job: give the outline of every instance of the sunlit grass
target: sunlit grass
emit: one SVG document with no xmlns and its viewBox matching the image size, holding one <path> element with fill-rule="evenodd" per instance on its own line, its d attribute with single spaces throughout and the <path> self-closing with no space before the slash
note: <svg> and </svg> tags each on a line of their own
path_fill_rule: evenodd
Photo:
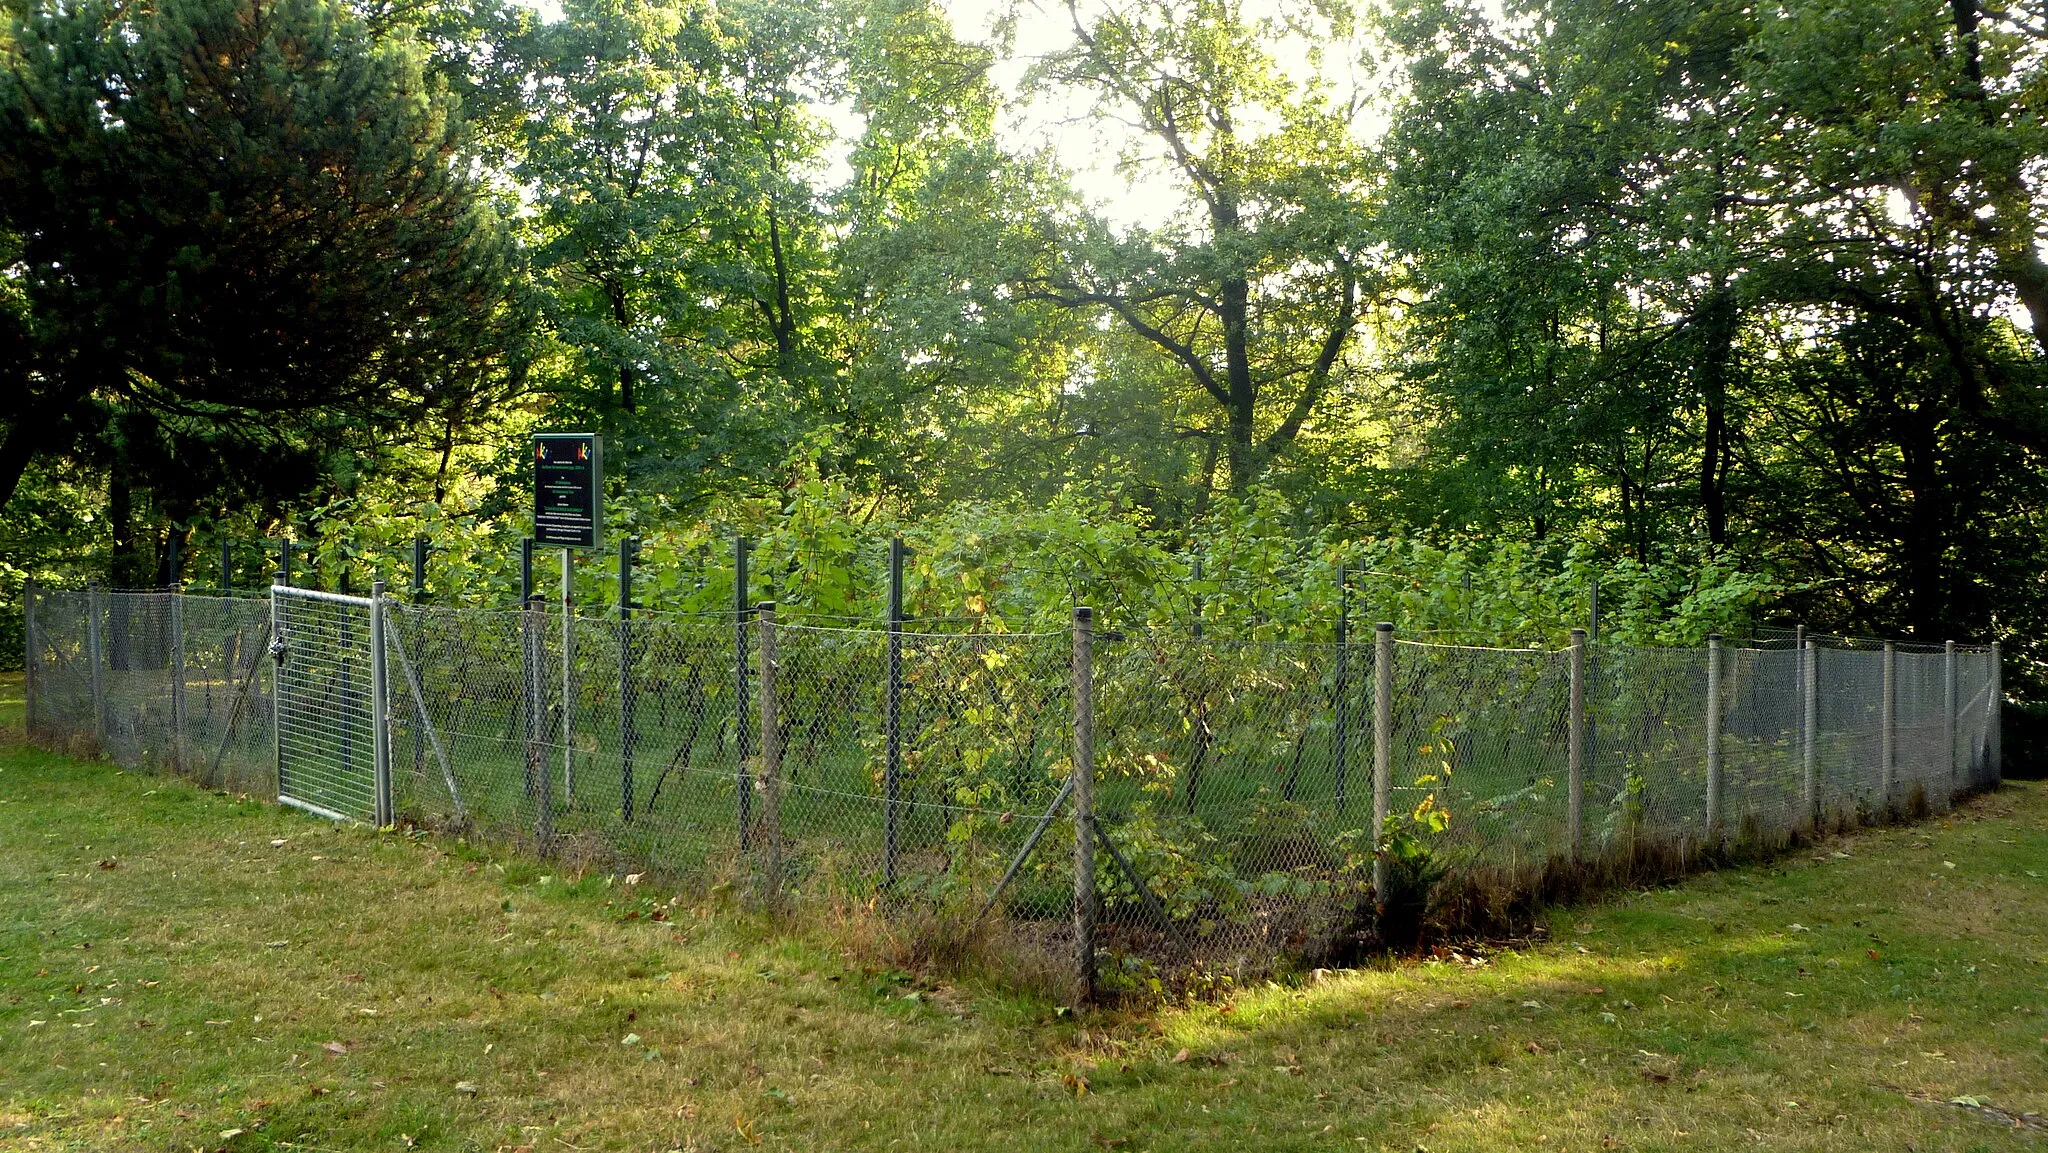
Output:
<svg viewBox="0 0 2048 1153">
<path fill-rule="evenodd" d="M 1237 990 L 1217 1005 L 1081 1016 L 993 987 L 896 973 L 886 962 L 783 937 L 729 908 L 450 842 L 332 827 L 270 806 L 12 745 L 0 745 L 0 1148 L 15 1149 L 982 1149 L 2024 1149 L 2044 1139 L 1998 1118 L 2048 1109 L 2048 1023 L 2040 990 L 2048 968 L 2048 792 L 2011 786 L 1942 823 L 1865 832 L 1780 861 L 1551 914 L 1547 941 Z M 0 720 L 19 728 L 19 679 L 0 681 Z"/>
</svg>

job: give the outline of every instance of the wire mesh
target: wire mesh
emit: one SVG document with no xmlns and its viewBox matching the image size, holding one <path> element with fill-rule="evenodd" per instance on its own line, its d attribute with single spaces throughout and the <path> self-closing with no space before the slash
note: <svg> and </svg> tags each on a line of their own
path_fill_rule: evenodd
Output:
<svg viewBox="0 0 2048 1153">
<path fill-rule="evenodd" d="M 274 665 L 267 652 L 271 633 L 270 606 L 266 599 L 186 595 L 180 598 L 182 697 L 184 770 L 206 785 L 250 792 L 274 792 Z"/>
<path fill-rule="evenodd" d="M 275 639 L 277 796 L 280 801 L 325 816 L 374 823 L 379 815 L 374 770 L 377 734 L 372 712 L 385 706 L 372 697 L 371 600 L 280 588 L 272 600 Z"/>
<path fill-rule="evenodd" d="M 500 612 L 382 602 L 382 652 L 371 641 L 378 601 L 278 588 L 269 600 L 150 592 L 29 590 L 29 726 L 41 738 L 276 796 L 330 816 L 377 819 L 376 743 L 387 741 L 392 809 L 398 820 L 524 842 L 542 853 L 729 884 L 776 908 L 858 908 L 893 917 L 933 939 L 999 928 L 1007 947 L 1071 957 L 1076 906 L 1074 637 L 1068 633 L 909 632 L 732 614 L 565 615 L 560 604 Z M 1334 630 L 1326 642 L 1244 641 L 1177 631 L 1095 635 L 1090 667 L 1095 940 L 1110 981 L 1336 950 L 1383 925 L 1405 893 L 1531 892 L 1551 870 L 1771 848 L 1811 830 L 1936 809 L 1997 780 L 1998 670 L 1994 651 L 1810 637 L 1804 650 L 1774 637 L 1711 651 L 1593 645 L 1571 652 L 1425 644 Z M 1574 664 L 1584 721 L 1574 725 Z"/>
</svg>

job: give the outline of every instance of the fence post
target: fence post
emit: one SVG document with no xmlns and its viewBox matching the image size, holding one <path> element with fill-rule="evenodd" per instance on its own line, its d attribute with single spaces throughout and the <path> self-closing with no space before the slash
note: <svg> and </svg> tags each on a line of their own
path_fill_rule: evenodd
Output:
<svg viewBox="0 0 2048 1153">
<path fill-rule="evenodd" d="M 289 538 L 280 538 L 279 545 L 279 567 L 276 577 L 276 583 L 290 588 L 292 582 L 292 562 L 293 544 Z"/>
<path fill-rule="evenodd" d="M 1990 680 L 1987 753 L 1992 781 L 2003 780 L 2002 745 L 2003 694 L 2002 685 L 2002 648 L 1999 642 L 1994 641 L 1990 647 L 1991 676 Z"/>
<path fill-rule="evenodd" d="M 389 680 L 385 647 L 385 626 L 384 613 L 386 588 L 385 581 L 377 580 L 372 583 L 370 628 L 371 682 L 370 692 L 372 717 L 374 801 L 376 824 L 381 828 L 395 825 L 390 755 L 389 706 Z"/>
<path fill-rule="evenodd" d="M 1821 822 L 1819 782 L 1817 772 L 1818 698 L 1817 688 L 1818 648 L 1805 636 L 1802 625 L 1799 640 L 1801 711 L 1801 769 L 1803 809 L 1810 830 L 1817 833 Z"/>
<path fill-rule="evenodd" d="M 1186 807 L 1189 814 L 1195 811 L 1201 782 L 1210 748 L 1206 683 L 1197 679 L 1194 687 L 1197 695 L 1192 720 L 1192 746 L 1187 775 Z M 1205 634 L 1203 614 L 1205 602 L 1199 587 L 1203 577 L 1203 560 L 1199 555 L 1191 558 L 1190 580 L 1195 586 L 1191 596 L 1193 619 L 1191 634 L 1199 649 Z"/>
<path fill-rule="evenodd" d="M 1575 862 L 1581 858 L 1583 841 L 1585 701 L 1584 661 L 1587 635 L 1584 629 L 1573 628 L 1570 634 L 1569 665 L 1570 681 L 1569 700 L 1567 841 L 1570 855 Z"/>
<path fill-rule="evenodd" d="M 410 599 L 414 609 L 414 643 L 416 651 L 424 662 L 425 614 L 417 610 L 426 602 L 427 594 L 425 580 L 429 542 L 425 536 L 416 536 L 413 543 Z M 412 726 L 413 770 L 415 781 L 424 776 L 425 732 L 429 719 L 421 708 Z M 398 643 L 403 644 L 402 634 Z"/>
<path fill-rule="evenodd" d="M 543 704 L 539 671 L 540 617 L 542 607 L 539 597 L 529 597 L 520 616 L 521 625 L 523 706 L 525 753 L 524 789 L 526 796 L 536 801 L 538 828 L 544 854 L 552 840 L 551 788 L 543 768 L 543 756 L 539 741 Z"/>
<path fill-rule="evenodd" d="M 1955 740 L 1957 728 L 1957 707 L 1958 691 L 1956 642 L 1950 640 L 1944 642 L 1944 701 L 1943 730 L 1946 762 L 1948 773 L 1948 803 L 1952 806 L 1956 792 L 1957 760 L 1955 750 Z"/>
<path fill-rule="evenodd" d="M 270 625 L 270 656 L 273 662 L 271 699 L 272 713 L 273 762 L 279 797 L 289 792 L 287 765 L 282 737 L 283 691 L 283 662 L 288 659 L 286 639 L 283 632 L 278 593 L 279 588 L 288 586 L 283 568 L 274 573 L 270 597 L 271 618 Z M 257 653 L 251 659 L 259 664 L 264 654 Z"/>
<path fill-rule="evenodd" d="M 1714 632 L 1707 637 L 1706 742 L 1706 824 L 1708 845 L 1717 853 L 1723 846 L 1721 735 L 1721 635 Z"/>
<path fill-rule="evenodd" d="M 1586 679 L 1592 685 L 1595 701 L 1601 700 L 1603 694 L 1599 642 L 1600 615 L 1599 596 L 1599 579 L 1596 575 L 1592 581 L 1589 602 L 1589 612 L 1587 632 Z M 1600 752 L 1599 713 L 1589 710 L 1585 725 L 1585 762 L 1598 767 Z"/>
<path fill-rule="evenodd" d="M 778 713 L 777 675 L 778 671 L 774 601 L 763 601 L 756 610 L 760 650 L 760 775 L 763 798 L 763 816 L 767 845 L 764 875 L 765 904 L 771 914 L 780 911 L 783 884 L 783 842 L 780 815 L 781 776 L 780 771 L 781 749 Z"/>
<path fill-rule="evenodd" d="M 104 663 L 103 642 L 100 619 L 103 600 L 98 580 L 88 582 L 88 652 L 90 668 L 90 681 L 95 742 L 104 747 L 106 739 L 106 700 L 103 667 Z"/>
<path fill-rule="evenodd" d="M 172 735 L 172 752 L 174 768 L 181 772 L 185 770 L 187 717 L 183 596 L 176 585 L 174 573 L 172 587 L 167 594 L 168 602 L 169 660 L 171 677 Z"/>
<path fill-rule="evenodd" d="M 1390 621 L 1376 624 L 1374 675 L 1373 820 L 1371 836 L 1375 851 L 1372 877 L 1375 903 L 1383 903 L 1387 893 L 1387 874 L 1384 851 L 1385 828 L 1390 809 L 1393 747 L 1392 740 L 1393 725 L 1392 698 L 1394 678 L 1394 626 Z"/>
<path fill-rule="evenodd" d="M 1882 650 L 1882 673 L 1880 731 L 1880 795 L 1879 812 L 1888 814 L 1891 808 L 1896 766 L 1896 654 L 1893 642 L 1885 641 Z"/>
<path fill-rule="evenodd" d="M 640 543 L 636 536 L 620 540 L 618 556 L 618 620 L 620 737 L 621 807 L 623 822 L 630 824 L 634 818 L 635 798 L 634 768 L 635 722 L 635 697 L 632 673 L 633 661 L 630 615 L 634 605 L 632 599 L 632 575 Z"/>
<path fill-rule="evenodd" d="M 1343 562 L 1338 562 L 1337 575 L 1339 596 L 1335 638 L 1335 663 L 1333 683 L 1333 741 L 1332 750 L 1335 806 L 1340 813 L 1347 809 L 1348 747 L 1350 721 L 1348 677 L 1348 566 Z"/>
<path fill-rule="evenodd" d="M 1078 1000 L 1092 1004 L 1098 992 L 1095 953 L 1096 907 L 1093 788 L 1094 758 L 1092 649 L 1093 645 L 1092 608 L 1078 605 L 1073 611 L 1072 694 L 1073 698 L 1074 762 L 1071 769 L 1075 839 L 1073 912 Z"/>
<path fill-rule="evenodd" d="M 741 852 L 749 851 L 752 795 L 752 776 L 749 763 L 752 752 L 748 719 L 752 709 L 749 701 L 751 677 L 749 654 L 751 648 L 748 559 L 750 545 L 744 536 L 735 536 L 734 541 L 735 590 L 735 664 L 736 796 L 738 847 Z"/>
<path fill-rule="evenodd" d="M 36 639 L 38 590 L 33 580 L 24 583 L 24 733 L 31 734 L 36 732 L 37 685 L 39 670 L 39 647 Z"/>
<path fill-rule="evenodd" d="M 575 614 L 572 587 L 572 550 L 563 547 L 561 561 L 561 593 L 562 623 L 561 630 L 562 692 L 559 730 L 561 735 L 565 807 L 573 809 L 577 803 L 574 766 L 573 717 L 574 685 L 573 679 L 574 629 Z"/>
<path fill-rule="evenodd" d="M 901 730 L 903 597 L 903 564 L 907 553 L 900 535 L 891 539 L 889 561 L 887 681 L 885 701 L 885 886 L 893 888 L 898 878 L 900 819 L 900 783 L 902 763 Z"/>
</svg>

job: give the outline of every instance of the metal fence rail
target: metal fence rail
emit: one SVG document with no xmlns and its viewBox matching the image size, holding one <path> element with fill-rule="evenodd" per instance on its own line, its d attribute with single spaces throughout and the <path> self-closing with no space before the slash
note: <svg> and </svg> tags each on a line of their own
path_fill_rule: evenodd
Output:
<svg viewBox="0 0 2048 1153">
<path fill-rule="evenodd" d="M 1069 971 L 1087 987 L 1154 980 L 1194 964 L 1260 967 L 1281 954 L 1322 955 L 1389 930 L 1398 911 L 1449 916 L 1451 901 L 1508 901 L 1566 875 L 1677 867 L 1862 822 L 1937 811 L 1999 779 L 1997 647 L 1908 645 L 1796 635 L 1696 649 L 1643 649 L 1574 641 L 1566 649 L 1494 649 L 1404 642 L 1389 627 L 1323 642 L 1243 642 L 1183 634 L 1097 632 L 1085 610 L 1061 633 L 970 635 L 783 623 L 769 604 L 723 614 L 580 616 L 535 598 L 523 612 L 441 608 L 395 602 L 379 586 L 366 598 L 276 586 L 267 600 L 139 592 L 30 590 L 27 607 L 30 728 L 38 737 L 268 795 L 328 818 L 457 828 L 526 843 L 540 853 L 733 884 L 773 910 L 833 909 L 891 918 L 941 947 L 979 936 Z"/>
</svg>

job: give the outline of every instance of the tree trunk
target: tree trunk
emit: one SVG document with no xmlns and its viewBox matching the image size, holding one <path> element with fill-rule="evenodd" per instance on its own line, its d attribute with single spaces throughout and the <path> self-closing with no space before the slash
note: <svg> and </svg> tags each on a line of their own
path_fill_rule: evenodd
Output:
<svg viewBox="0 0 2048 1153">
<path fill-rule="evenodd" d="M 771 199 L 768 209 L 769 236 L 774 278 L 774 298 L 771 314 L 771 327 L 777 353 L 778 368 L 786 384 L 794 386 L 795 325 L 791 300 L 789 273 L 781 233 L 779 215 Z"/>
<path fill-rule="evenodd" d="M 1255 425 L 1257 394 L 1249 360 L 1249 283 L 1245 275 L 1226 275 L 1220 284 L 1219 309 L 1224 339 L 1228 438 L 1226 447 L 1230 492 L 1241 495 L 1249 486 L 1259 465 Z M 1216 247 L 1221 251 L 1230 252 L 1244 230 L 1235 200 L 1219 197 L 1211 211 Z"/>
<path fill-rule="evenodd" d="M 1935 406 L 1926 404 L 1900 410 L 1900 443 L 1910 504 L 1904 525 L 1905 619 L 1900 622 L 1917 636 L 1932 638 L 1942 635 L 1947 615 L 1944 575 L 1946 547 L 1947 500 L 1935 428 L 1938 410 Z"/>
<path fill-rule="evenodd" d="M 635 378 L 632 366 L 628 360 L 622 357 L 618 365 L 618 407 L 621 412 L 630 413 L 636 411 Z M 619 280 L 613 279 L 607 287 L 615 324 L 619 328 L 622 338 L 630 331 L 631 319 L 624 284 Z"/>
<path fill-rule="evenodd" d="M 1705 418 L 1699 475 L 1699 499 L 1710 545 L 1719 548 L 1727 543 L 1727 519 L 1725 485 L 1729 454 L 1726 413 L 1728 377 L 1738 316 L 1732 292 L 1725 282 L 1718 284 L 1702 306 L 1698 321 L 1701 331 L 1701 358 L 1698 377 Z"/>
<path fill-rule="evenodd" d="M 108 516 L 112 545 L 109 574 L 110 583 L 117 588 L 134 588 L 143 583 L 134 527 L 133 491 L 118 459 L 110 471 L 108 494 Z"/>
</svg>

